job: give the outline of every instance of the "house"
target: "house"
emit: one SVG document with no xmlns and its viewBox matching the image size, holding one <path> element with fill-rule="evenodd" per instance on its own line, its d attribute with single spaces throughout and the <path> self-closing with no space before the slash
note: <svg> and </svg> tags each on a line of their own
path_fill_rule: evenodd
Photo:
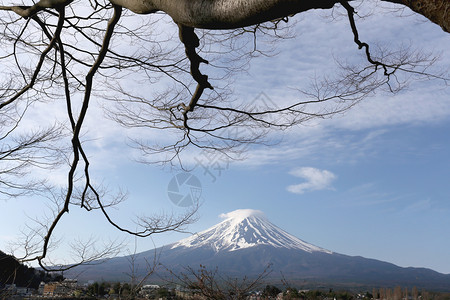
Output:
<svg viewBox="0 0 450 300">
<path fill-rule="evenodd" d="M 46 283 L 43 288 L 42 294 L 44 297 L 65 296 L 70 296 L 76 291 L 78 286 L 77 281 L 76 279 L 65 279 L 64 281 L 60 282 L 54 282 Z"/>
</svg>

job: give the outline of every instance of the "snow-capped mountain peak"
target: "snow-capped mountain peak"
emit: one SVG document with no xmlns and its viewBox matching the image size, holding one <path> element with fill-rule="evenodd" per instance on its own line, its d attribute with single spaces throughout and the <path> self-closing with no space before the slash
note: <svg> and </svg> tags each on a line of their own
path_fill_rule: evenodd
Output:
<svg viewBox="0 0 450 300">
<path fill-rule="evenodd" d="M 209 247 L 213 248 L 216 252 L 221 251 L 235 251 L 241 249 L 263 245 L 272 246 L 278 248 L 298 249 L 309 252 L 319 252 L 332 253 L 332 252 L 305 242 L 291 235 L 268 221 L 263 212 L 257 210 L 247 209 L 240 209 L 224 214 L 220 215 L 224 220 L 218 224 L 206 230 L 173 244 L 171 248 L 184 247 L 188 248 Z"/>
</svg>

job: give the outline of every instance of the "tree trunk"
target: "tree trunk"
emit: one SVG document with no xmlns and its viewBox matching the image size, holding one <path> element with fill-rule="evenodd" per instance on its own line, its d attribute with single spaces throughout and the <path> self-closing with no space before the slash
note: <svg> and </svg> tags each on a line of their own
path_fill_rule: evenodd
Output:
<svg viewBox="0 0 450 300">
<path fill-rule="evenodd" d="M 450 32 L 450 0 L 381 0 L 383 1 L 401 4 L 406 6 L 415 12 L 424 16 L 431 21 L 441 26 L 444 31 Z"/>
</svg>

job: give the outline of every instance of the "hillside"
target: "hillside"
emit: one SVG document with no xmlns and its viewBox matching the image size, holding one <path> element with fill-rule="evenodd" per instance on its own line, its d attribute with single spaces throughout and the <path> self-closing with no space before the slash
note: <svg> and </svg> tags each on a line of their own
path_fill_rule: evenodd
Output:
<svg viewBox="0 0 450 300">
<path fill-rule="evenodd" d="M 25 287 L 38 288 L 40 282 L 53 280 L 54 277 L 45 274 L 45 272 L 36 270 L 20 263 L 13 257 L 4 253 L 5 252 L 0 251 L 0 287 L 6 284 L 15 284 L 18 286 Z"/>
</svg>

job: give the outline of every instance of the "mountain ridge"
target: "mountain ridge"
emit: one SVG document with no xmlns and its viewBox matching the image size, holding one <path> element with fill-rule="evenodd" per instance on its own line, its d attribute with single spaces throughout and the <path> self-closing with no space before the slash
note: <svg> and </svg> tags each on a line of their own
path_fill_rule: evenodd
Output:
<svg viewBox="0 0 450 300">
<path fill-rule="evenodd" d="M 140 266 L 141 270 L 135 275 L 143 276 L 146 270 L 141 267 L 146 266 L 155 258 L 159 260 L 155 263 L 163 267 L 158 270 L 159 274 L 151 280 L 155 280 L 169 270 L 174 273 L 186 272 L 186 266 L 196 270 L 200 265 L 210 270 L 217 270 L 221 275 L 236 277 L 258 277 L 270 264 L 272 272 L 268 278 L 272 281 L 279 281 L 283 278 L 294 284 L 302 285 L 353 286 L 383 287 L 406 286 L 433 290 L 450 292 L 450 274 L 446 275 L 427 268 L 403 268 L 390 263 L 364 257 L 341 254 L 315 246 L 293 236 L 269 222 L 262 212 L 253 210 L 238 210 L 222 215 L 223 221 L 190 237 L 165 246 L 128 256 L 114 258 L 92 268 L 86 267 L 78 268 L 81 280 L 101 278 L 105 280 L 123 280 L 125 275 L 129 273 L 131 257 L 133 257 L 134 267 Z"/>
</svg>

